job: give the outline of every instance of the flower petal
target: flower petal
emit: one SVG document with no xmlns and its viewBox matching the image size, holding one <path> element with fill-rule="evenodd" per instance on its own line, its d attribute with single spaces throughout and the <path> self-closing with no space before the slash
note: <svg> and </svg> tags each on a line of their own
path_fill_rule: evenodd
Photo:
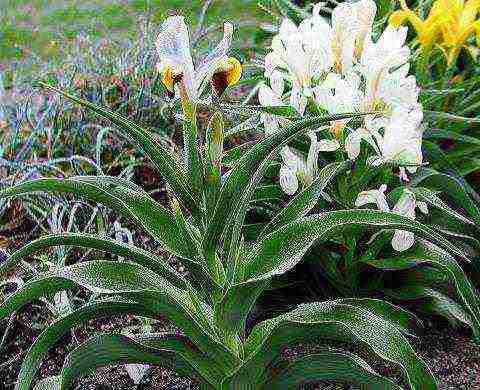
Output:
<svg viewBox="0 0 480 390">
<path fill-rule="evenodd" d="M 285 193 L 289 195 L 293 195 L 297 191 L 299 186 L 298 179 L 294 171 L 293 171 L 286 165 L 282 164 L 279 175 L 279 182 L 280 186 Z"/>
<path fill-rule="evenodd" d="M 400 252 L 407 250 L 412 247 L 415 241 L 415 238 L 413 233 L 407 231 L 401 230 L 395 230 L 395 232 L 391 242 L 393 249 Z"/>
<path fill-rule="evenodd" d="M 198 87 L 207 79 L 211 77 L 215 71 L 223 62 L 227 61 L 227 55 L 230 48 L 232 39 L 233 31 L 233 24 L 226 22 L 224 25 L 224 34 L 222 39 L 214 49 L 212 50 L 205 56 L 197 67 L 196 74 L 196 82 Z"/>
<path fill-rule="evenodd" d="M 335 140 L 324 139 L 317 142 L 317 151 L 325 152 L 329 152 L 337 150 L 340 148 L 340 143 L 336 140 Z"/>
</svg>

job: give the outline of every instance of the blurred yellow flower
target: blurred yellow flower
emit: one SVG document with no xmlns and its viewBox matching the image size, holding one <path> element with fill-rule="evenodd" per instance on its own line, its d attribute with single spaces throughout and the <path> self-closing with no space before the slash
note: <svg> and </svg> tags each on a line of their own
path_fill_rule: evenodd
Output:
<svg viewBox="0 0 480 390">
<path fill-rule="evenodd" d="M 468 39 L 476 33 L 477 35 L 477 43 L 480 43 L 480 20 L 477 20 L 477 16 L 480 10 L 480 0 L 436 0 L 431 9 L 427 18 L 423 20 L 407 6 L 405 0 L 400 0 L 402 9 L 393 13 L 390 18 L 390 23 L 397 27 L 409 21 L 417 33 L 417 38 L 424 52 L 427 53 L 436 45 L 441 49 L 446 58 L 448 67 L 454 63 L 463 47 L 470 49 L 467 44 Z"/>
</svg>

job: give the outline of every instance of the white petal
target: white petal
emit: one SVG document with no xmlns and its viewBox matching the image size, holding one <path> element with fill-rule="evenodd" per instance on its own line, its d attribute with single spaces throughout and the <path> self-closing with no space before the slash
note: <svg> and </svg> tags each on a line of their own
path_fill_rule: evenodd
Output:
<svg viewBox="0 0 480 390">
<path fill-rule="evenodd" d="M 262 106 L 281 106 L 284 104 L 283 103 L 280 96 L 274 92 L 271 88 L 265 85 L 261 85 L 259 88 L 258 92 L 258 96 L 259 102 Z"/>
<path fill-rule="evenodd" d="M 400 197 L 397 202 L 392 211 L 397 214 L 405 216 L 411 219 L 415 219 L 415 213 L 416 201 L 414 193 L 407 189 L 405 189 Z"/>
<path fill-rule="evenodd" d="M 147 373 L 150 368 L 150 366 L 149 365 L 141 364 L 126 364 L 124 367 L 126 371 L 132 380 L 135 385 L 138 386 L 141 382 L 143 378 Z"/>
<path fill-rule="evenodd" d="M 289 167 L 295 174 L 299 172 L 306 172 L 306 164 L 304 160 L 288 146 L 284 146 L 280 152 L 280 154 L 285 165 Z"/>
<path fill-rule="evenodd" d="M 265 134 L 268 136 L 278 132 L 279 126 L 278 120 L 276 116 L 266 113 L 262 113 L 261 115 L 261 119 L 264 125 Z"/>
<path fill-rule="evenodd" d="M 283 76 L 281 72 L 277 70 L 274 70 L 271 75 L 270 78 L 270 83 L 272 90 L 277 96 L 281 97 L 283 93 L 284 89 L 284 80 Z"/>
<path fill-rule="evenodd" d="M 304 114 L 307 103 L 307 98 L 304 97 L 302 93 L 300 84 L 295 80 L 293 82 L 290 98 L 290 104 L 300 115 Z"/>
<path fill-rule="evenodd" d="M 228 52 L 230 48 L 232 39 L 233 31 L 233 24 L 226 22 L 228 23 L 224 23 L 224 35 L 222 39 L 217 46 L 206 55 L 200 63 L 197 68 L 196 74 L 197 82 L 198 87 L 206 79 L 210 78 L 218 67 L 222 61 L 226 60 Z"/>
<path fill-rule="evenodd" d="M 287 166 L 282 164 L 279 175 L 279 183 L 282 189 L 285 193 L 289 195 L 293 195 L 297 191 L 299 186 L 298 179 L 295 173 Z"/>
<path fill-rule="evenodd" d="M 166 19 L 162 26 L 161 30 L 157 37 L 156 44 L 157 51 L 160 61 L 156 68 L 161 71 L 167 67 L 172 67 L 174 71 L 183 74 L 182 83 L 183 81 L 190 99 L 196 99 L 197 95 L 196 85 L 193 62 L 191 55 L 190 48 L 188 29 L 183 16 L 173 16 Z"/>
<path fill-rule="evenodd" d="M 414 235 L 413 233 L 407 231 L 399 230 L 395 230 L 395 232 L 393 238 L 391 242 L 393 249 L 400 252 L 407 250 L 413 246 L 415 240 Z"/>
<path fill-rule="evenodd" d="M 363 191 L 359 193 L 355 202 L 355 207 L 359 207 L 363 206 L 367 204 L 374 204 L 376 203 L 377 195 L 378 190 L 370 190 L 366 191 Z"/>
<path fill-rule="evenodd" d="M 329 152 L 337 150 L 340 148 L 340 143 L 336 140 L 329 140 L 325 139 L 317 142 L 317 150 L 320 151 L 325 152 Z"/>
<path fill-rule="evenodd" d="M 416 204 L 416 205 L 423 214 L 428 214 L 428 207 L 426 203 L 421 201 L 417 201 Z"/>
</svg>

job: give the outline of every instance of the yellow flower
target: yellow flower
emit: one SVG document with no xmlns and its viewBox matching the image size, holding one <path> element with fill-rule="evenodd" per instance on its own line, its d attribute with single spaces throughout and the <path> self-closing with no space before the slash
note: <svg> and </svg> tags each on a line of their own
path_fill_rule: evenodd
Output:
<svg viewBox="0 0 480 390">
<path fill-rule="evenodd" d="M 423 20 L 414 12 L 407 7 L 405 0 L 400 0 L 402 9 L 393 13 L 390 18 L 390 23 L 397 27 L 409 21 L 417 33 L 417 38 L 424 52 L 427 53 L 436 45 L 441 49 L 447 60 L 449 66 L 455 62 L 461 49 L 464 47 L 468 48 L 467 43 L 468 39 L 477 32 L 477 40 L 480 41 L 480 21 L 476 19 L 480 8 L 480 0 L 437 0 L 433 5 L 427 18 Z"/>
</svg>

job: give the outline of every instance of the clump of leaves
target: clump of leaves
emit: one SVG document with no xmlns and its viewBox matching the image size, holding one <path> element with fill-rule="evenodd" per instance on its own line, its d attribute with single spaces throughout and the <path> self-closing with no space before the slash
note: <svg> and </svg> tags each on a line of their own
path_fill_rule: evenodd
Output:
<svg viewBox="0 0 480 390">
<path fill-rule="evenodd" d="M 67 313 L 46 328 L 28 351 L 21 368 L 16 389 L 27 390 L 32 386 L 40 363 L 52 345 L 74 327 L 101 316 L 129 313 L 151 319 L 166 315 L 182 332 L 147 333 L 139 336 L 105 334 L 91 338 L 69 353 L 59 374 L 39 381 L 35 389 L 71 389 L 76 378 L 83 373 L 105 365 L 122 363 L 163 365 L 200 382 L 202 389 L 253 389 L 292 388 L 309 381 L 325 379 L 357 384 L 363 387 L 399 389 L 397 384 L 374 371 L 363 358 L 343 349 L 327 348 L 289 360 L 283 360 L 282 351 L 285 346 L 319 340 L 348 342 L 363 345 L 379 357 L 400 367 L 409 386 L 414 389 L 436 389 L 436 383 L 430 371 L 408 342 L 409 327 L 415 320 L 408 312 L 380 299 L 340 299 L 302 304 L 292 310 L 258 323 L 247 330 L 246 321 L 260 295 L 271 286 L 273 278 L 293 269 L 313 245 L 333 238 L 353 228 L 407 231 L 454 256 L 465 257 L 464 253 L 438 231 L 408 217 L 383 210 L 351 209 L 311 213 L 328 182 L 339 172 L 343 162 L 328 163 L 309 184 L 264 226 L 260 234 L 253 237 L 247 234 L 245 220 L 261 180 L 271 166 L 270 162 L 288 142 L 312 128 L 340 120 L 358 117 L 363 114 L 317 115 L 302 119 L 292 116 L 290 123 L 246 150 L 224 175 L 222 162 L 225 131 L 221 113 L 216 112 L 211 118 L 203 136 L 197 126 L 197 107 L 205 96 L 205 86 L 210 84 L 214 99 L 213 108 L 226 88 L 239 80 L 238 62 L 226 56 L 232 33 L 232 25 L 225 24 L 223 41 L 195 68 L 188 49 L 188 33 L 182 17 L 167 18 L 156 46 L 163 61 L 157 66 L 167 87 L 180 98 L 183 110 L 183 155 L 178 155 L 157 141 L 149 131 L 117 113 L 44 83 L 42 87 L 56 92 L 110 121 L 147 155 L 168 184 L 173 201 L 170 209 L 155 200 L 138 186 L 122 178 L 103 175 L 29 180 L 1 190 L 0 198 L 10 198 L 40 192 L 73 194 L 112 209 L 150 235 L 164 250 L 181 259 L 189 272 L 185 277 L 168 265 L 164 259 L 140 247 L 95 235 L 69 232 L 48 235 L 31 242 L 9 256 L 0 266 L 3 275 L 32 253 L 53 246 L 71 246 L 101 250 L 123 258 L 115 261 L 93 260 L 57 267 L 34 278 L 6 298 L 0 309 L 0 319 L 6 318 L 30 301 L 62 291 L 82 288 L 93 293 L 89 302 Z M 249 107 L 259 113 L 284 115 L 285 107 Z"/>
</svg>

